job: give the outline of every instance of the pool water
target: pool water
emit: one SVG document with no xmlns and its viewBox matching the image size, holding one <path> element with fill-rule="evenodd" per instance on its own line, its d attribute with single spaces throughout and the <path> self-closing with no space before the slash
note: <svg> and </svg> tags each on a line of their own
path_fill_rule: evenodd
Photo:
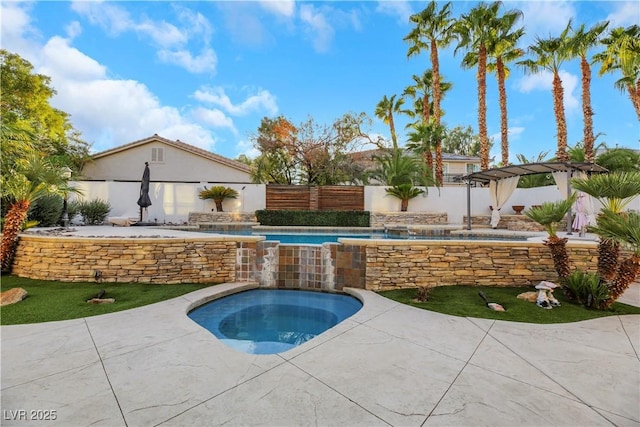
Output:
<svg viewBox="0 0 640 427">
<path fill-rule="evenodd" d="M 227 345 L 239 351 L 252 354 L 272 354 L 284 352 L 314 338 L 359 311 L 362 306 L 361 302 L 355 298 L 347 295 L 295 290 L 269 289 L 256 289 L 235 294 L 212 301 L 191 311 L 187 316 L 209 331 Z"/>
</svg>

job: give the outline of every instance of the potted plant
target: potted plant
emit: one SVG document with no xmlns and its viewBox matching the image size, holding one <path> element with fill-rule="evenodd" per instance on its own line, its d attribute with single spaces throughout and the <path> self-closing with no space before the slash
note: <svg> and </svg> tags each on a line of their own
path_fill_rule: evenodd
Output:
<svg viewBox="0 0 640 427">
<path fill-rule="evenodd" d="M 216 207 L 216 211 L 223 212 L 223 208 L 222 204 L 225 199 L 230 198 L 236 199 L 238 195 L 237 191 L 229 187 L 219 186 L 215 186 L 208 189 L 205 186 L 204 190 L 200 191 L 199 198 L 204 200 L 209 199 L 214 200 Z"/>
</svg>

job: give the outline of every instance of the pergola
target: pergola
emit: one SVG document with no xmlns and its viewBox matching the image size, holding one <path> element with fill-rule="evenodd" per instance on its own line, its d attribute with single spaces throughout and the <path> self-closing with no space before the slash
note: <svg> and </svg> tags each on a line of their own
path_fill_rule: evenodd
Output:
<svg viewBox="0 0 640 427">
<path fill-rule="evenodd" d="M 606 173 L 608 170 L 594 163 L 578 162 L 542 162 L 540 163 L 529 163 L 517 165 L 512 165 L 500 168 L 495 168 L 473 173 L 460 178 L 461 181 L 466 182 L 467 186 L 467 229 L 471 231 L 471 183 L 478 183 L 485 185 L 493 181 L 520 176 L 558 172 L 567 172 L 567 194 L 571 195 L 571 186 L 570 182 L 571 176 L 574 171 L 580 171 L 588 174 L 599 173 Z M 567 233 L 571 235 L 571 212 L 567 212 Z"/>
</svg>

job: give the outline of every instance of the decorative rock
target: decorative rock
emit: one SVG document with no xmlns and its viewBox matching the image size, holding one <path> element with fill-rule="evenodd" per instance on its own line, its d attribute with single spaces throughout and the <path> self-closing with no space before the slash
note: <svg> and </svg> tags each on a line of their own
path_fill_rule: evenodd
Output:
<svg viewBox="0 0 640 427">
<path fill-rule="evenodd" d="M 110 304 L 115 302 L 115 299 L 113 298 L 93 298 L 89 300 L 88 299 L 87 303 L 94 304 Z"/>
<path fill-rule="evenodd" d="M 13 288 L 6 291 L 0 293 L 0 306 L 10 305 L 22 301 L 28 295 L 27 291 L 22 288 Z"/>
</svg>

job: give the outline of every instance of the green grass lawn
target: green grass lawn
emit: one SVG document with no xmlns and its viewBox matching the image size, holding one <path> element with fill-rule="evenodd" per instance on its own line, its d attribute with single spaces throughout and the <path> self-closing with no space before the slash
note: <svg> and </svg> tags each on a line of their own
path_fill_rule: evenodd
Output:
<svg viewBox="0 0 640 427">
<path fill-rule="evenodd" d="M 20 287 L 28 291 L 28 296 L 21 302 L 0 308 L 0 325 L 33 323 L 62 320 L 92 316 L 125 310 L 154 303 L 179 296 L 209 286 L 205 284 L 177 284 L 173 285 L 157 284 L 123 283 L 90 283 L 84 282 L 72 283 L 35 280 L 3 275 L 0 282 L 0 289 L 4 291 L 13 288 Z M 102 288 L 106 291 L 105 298 L 114 298 L 115 302 L 111 304 L 88 304 L 86 300 L 94 298 Z"/>
<path fill-rule="evenodd" d="M 616 303 L 608 310 L 598 310 L 588 309 L 576 304 L 569 303 L 559 288 L 554 294 L 561 303 L 560 307 L 549 309 L 545 309 L 538 307 L 533 303 L 515 298 L 519 293 L 536 290 L 532 288 L 507 287 L 441 286 L 433 289 L 428 301 L 424 303 L 413 302 L 417 292 L 416 288 L 385 291 L 379 292 L 379 294 L 401 303 L 410 305 L 423 309 L 451 315 L 543 324 L 573 322 L 614 315 L 640 314 L 640 308 L 621 303 Z M 477 293 L 482 290 L 489 301 L 501 304 L 507 311 L 498 313 L 488 308 Z"/>
</svg>

